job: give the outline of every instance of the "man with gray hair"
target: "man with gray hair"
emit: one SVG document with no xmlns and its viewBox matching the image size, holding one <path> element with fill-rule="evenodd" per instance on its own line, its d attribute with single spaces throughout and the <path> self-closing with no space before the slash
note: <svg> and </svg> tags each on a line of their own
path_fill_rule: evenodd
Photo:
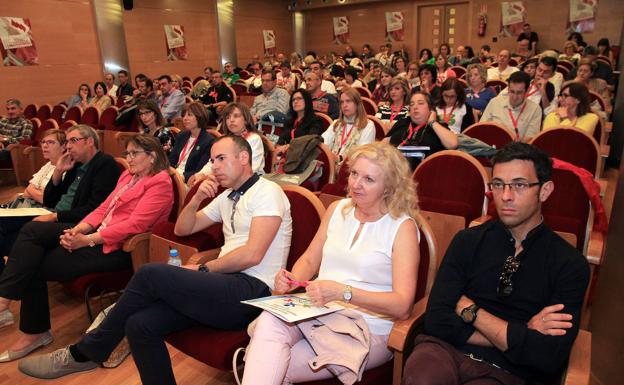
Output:
<svg viewBox="0 0 624 385">
<path fill-rule="evenodd" d="M 2 139 L 0 142 L 0 149 L 4 149 L 5 145 L 17 143 L 24 139 L 30 139 L 33 131 L 33 126 L 30 120 L 26 119 L 23 114 L 23 109 L 19 100 L 15 99 L 8 99 L 6 105 L 7 117 L 0 119 L 0 135 Z M 9 159 L 9 151 L 0 151 L 0 158 L 5 159 Z"/>
</svg>

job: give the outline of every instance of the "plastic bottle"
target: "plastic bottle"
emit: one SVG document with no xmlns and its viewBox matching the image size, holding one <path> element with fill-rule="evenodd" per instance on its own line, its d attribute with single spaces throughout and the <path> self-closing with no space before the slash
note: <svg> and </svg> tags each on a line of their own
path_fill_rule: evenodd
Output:
<svg viewBox="0 0 624 385">
<path fill-rule="evenodd" d="M 168 264 L 171 265 L 180 267 L 181 265 L 181 260 L 179 257 L 178 250 L 176 249 L 170 249 L 169 251 L 169 255 Z"/>
</svg>

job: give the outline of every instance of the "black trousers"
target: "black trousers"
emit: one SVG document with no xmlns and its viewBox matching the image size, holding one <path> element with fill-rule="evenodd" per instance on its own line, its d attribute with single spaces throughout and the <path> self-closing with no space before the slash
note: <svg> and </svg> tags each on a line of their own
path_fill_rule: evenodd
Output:
<svg viewBox="0 0 624 385">
<path fill-rule="evenodd" d="M 65 229 L 70 228 L 73 224 L 65 223 L 31 222 L 23 226 L 10 253 L 6 266 L 0 278 L 0 297 L 16 300 L 21 300 L 20 323 L 20 331 L 29 334 L 35 334 L 45 332 L 51 328 L 47 288 L 47 281 L 68 281 L 89 273 L 119 271 L 131 268 L 131 259 L 129 253 L 120 250 L 104 255 L 101 244 L 92 248 L 86 247 L 70 252 L 59 245 L 59 238 Z"/>
<path fill-rule="evenodd" d="M 3 257 L 8 255 L 23 225 L 31 221 L 33 217 L 29 216 L 22 216 L 18 217 L 8 217 L 0 218 L 0 257 Z M 0 258 L 0 273 L 2 273 L 4 266 L 4 259 Z"/>
<path fill-rule="evenodd" d="M 260 309 L 239 303 L 241 301 L 270 295 L 270 288 L 260 280 L 242 273 L 225 274 L 194 271 L 164 264 L 147 264 L 137 271 L 127 286 L 123 295 L 99 327 L 83 337 L 76 347 L 78 351 L 94 362 L 104 362 L 123 337 L 127 336 L 143 385 L 168 384 L 176 384 L 164 338 L 169 334 L 201 324 L 215 328 L 234 330 L 243 330 L 260 313 Z M 205 346 L 205 349 L 219 349 L 219 346 Z"/>
</svg>

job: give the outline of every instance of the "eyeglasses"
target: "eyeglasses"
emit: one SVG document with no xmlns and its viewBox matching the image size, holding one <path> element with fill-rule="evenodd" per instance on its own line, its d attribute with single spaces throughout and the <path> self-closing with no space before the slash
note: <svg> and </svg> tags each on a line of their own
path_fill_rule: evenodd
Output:
<svg viewBox="0 0 624 385">
<path fill-rule="evenodd" d="M 60 142 L 53 140 L 43 140 L 39 143 L 41 143 L 41 145 L 53 145 Z"/>
<path fill-rule="evenodd" d="M 72 138 L 68 138 L 67 141 L 72 144 L 75 144 L 82 140 L 86 140 L 88 138 L 82 137 L 74 137 Z"/>
<path fill-rule="evenodd" d="M 572 96 L 568 93 L 561 93 L 559 96 L 563 98 L 566 98 Z"/>
<path fill-rule="evenodd" d="M 523 193 L 532 187 L 538 185 L 542 185 L 542 182 L 526 182 L 518 181 L 507 183 L 502 182 L 504 181 L 495 181 L 488 184 L 491 191 L 496 192 L 503 192 L 506 186 L 509 186 L 510 190 L 517 193 Z"/>
<path fill-rule="evenodd" d="M 138 154 L 141 153 L 149 153 L 149 151 L 139 150 L 136 150 L 132 151 L 125 151 L 120 154 L 125 158 L 135 159 Z"/>
<path fill-rule="evenodd" d="M 518 271 L 520 267 L 520 260 L 515 257 L 517 256 L 508 256 L 505 261 L 501 274 L 499 278 L 499 284 L 497 290 L 497 294 L 501 297 L 508 297 L 512 293 L 513 287 L 513 283 L 512 278 L 514 273 Z"/>
</svg>

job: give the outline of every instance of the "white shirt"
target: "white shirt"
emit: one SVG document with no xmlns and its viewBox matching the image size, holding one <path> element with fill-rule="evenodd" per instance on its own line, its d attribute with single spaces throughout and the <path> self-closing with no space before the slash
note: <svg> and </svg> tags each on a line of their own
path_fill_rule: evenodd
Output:
<svg viewBox="0 0 624 385">
<path fill-rule="evenodd" d="M 290 204 L 284 192 L 276 183 L 261 178 L 242 195 L 236 205 L 232 222 L 231 220 L 234 201 L 228 198 L 233 189 L 227 189 L 217 197 L 201 211 L 210 219 L 215 222 L 223 223 L 223 231 L 225 242 L 219 255 L 221 257 L 242 246 L 248 242 L 252 219 L 256 217 L 279 216 L 282 220 L 276 235 L 259 264 L 248 268 L 240 272 L 261 280 L 272 290 L 274 285 L 274 277 L 281 268 L 285 267 L 290 248 L 292 233 L 292 220 L 290 212 Z"/>
<path fill-rule="evenodd" d="M 264 174 L 265 161 L 264 146 L 261 138 L 257 133 L 250 132 L 245 138 L 250 145 L 252 150 L 252 171 L 260 175 Z M 210 159 L 202 168 L 198 173 L 204 175 L 208 175 L 212 173 L 212 162 Z"/>
<path fill-rule="evenodd" d="M 502 71 L 500 71 L 498 67 L 494 67 L 488 68 L 487 73 L 487 79 L 488 81 L 493 80 L 501 80 L 507 82 L 508 79 L 511 74 L 520 70 L 516 67 L 508 66 Z"/>
<path fill-rule="evenodd" d="M 467 112 L 466 104 L 464 104 L 460 107 L 455 106 L 455 108 L 449 107 L 442 108 L 436 107 L 436 113 L 439 121 L 444 121 L 444 116 L 445 110 L 447 115 L 448 121 L 447 123 L 450 130 L 457 134 L 461 133 L 461 127 L 465 116 Z"/>
<path fill-rule="evenodd" d="M 118 86 L 114 84 L 109 90 L 108 89 L 107 95 L 111 96 L 116 97 L 116 93 L 118 88 Z"/>
<path fill-rule="evenodd" d="M 362 129 L 359 140 L 352 145 L 359 145 L 371 143 L 375 141 L 375 135 L 376 133 L 374 124 L 371 120 L 367 120 L 367 125 Z M 325 144 L 331 149 L 333 144 L 335 140 L 342 140 L 342 137 L 337 137 L 334 130 L 334 126 L 338 120 L 334 121 L 322 135 Z M 347 145 L 339 147 L 341 148 L 337 155 L 341 155 L 345 156 L 350 149 Z M 346 128 L 346 133 L 350 132 L 353 126 L 348 124 Z M 345 142 L 348 141 L 348 137 L 345 138 Z"/>
<path fill-rule="evenodd" d="M 185 167 L 189 156 L 192 150 L 193 149 L 188 147 L 195 144 L 197 138 L 193 138 L 189 136 L 188 140 L 180 154 L 181 156 L 178 161 L 178 167 L 177 165 L 176 170 L 179 174 L 180 175 L 184 175 Z"/>
<path fill-rule="evenodd" d="M 322 80 L 321 86 L 321 90 L 324 92 L 335 95 L 337 94 L 335 86 L 332 82 L 326 80 Z M 304 89 L 308 89 L 306 87 L 306 83 L 302 81 L 300 88 Z"/>
<path fill-rule="evenodd" d="M 44 166 L 42 166 L 40 170 L 36 172 L 28 183 L 31 184 L 39 191 L 43 191 L 51 178 L 55 169 L 55 165 L 51 164 L 51 162 L 47 162 Z"/>
<path fill-rule="evenodd" d="M 399 227 L 405 220 L 413 220 L 405 214 L 395 220 L 388 214 L 374 222 L 365 222 L 357 239 L 353 244 L 354 238 L 360 223 L 355 217 L 353 207 L 348 210 L 344 217 L 341 210 L 351 199 L 343 199 L 337 205 L 328 224 L 326 241 L 323 247 L 323 255 L 317 280 L 332 280 L 364 290 L 378 292 L 392 292 L 392 249 Z M 392 329 L 393 321 L 389 316 L 379 314 L 350 304 L 352 308 L 363 316 L 369 327 L 371 333 L 378 335 L 388 335 Z"/>
</svg>

